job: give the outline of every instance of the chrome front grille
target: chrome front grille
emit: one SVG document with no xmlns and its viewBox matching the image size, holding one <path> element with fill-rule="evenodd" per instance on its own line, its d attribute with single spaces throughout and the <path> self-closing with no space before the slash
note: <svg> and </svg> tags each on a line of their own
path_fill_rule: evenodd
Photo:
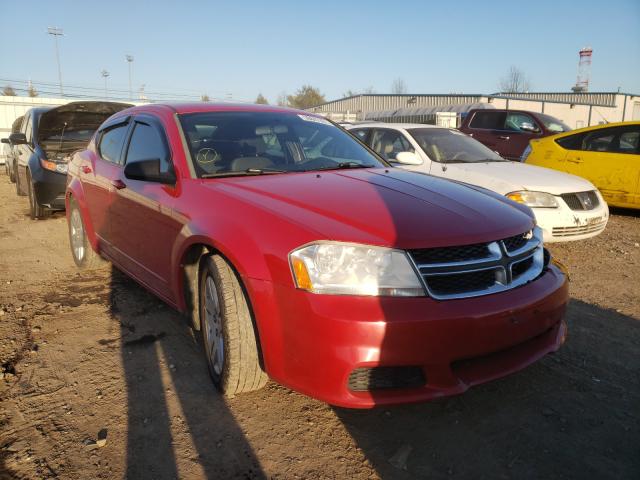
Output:
<svg viewBox="0 0 640 480">
<path fill-rule="evenodd" d="M 534 230 L 494 242 L 461 246 L 414 250 L 408 251 L 420 274 L 428 294 L 433 298 L 441 300 L 472 297 L 496 293 L 518 287 L 535 279 L 543 272 L 545 260 L 542 236 L 542 232 L 537 226 Z"/>
<path fill-rule="evenodd" d="M 599 206 L 599 199 L 595 191 L 588 191 L 584 192 L 570 193 L 560 195 L 571 210 L 577 211 L 592 210 Z"/>
</svg>

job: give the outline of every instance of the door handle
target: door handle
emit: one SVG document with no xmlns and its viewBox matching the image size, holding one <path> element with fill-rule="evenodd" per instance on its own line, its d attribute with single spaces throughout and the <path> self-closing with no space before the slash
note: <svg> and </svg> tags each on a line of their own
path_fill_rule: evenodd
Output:
<svg viewBox="0 0 640 480">
<path fill-rule="evenodd" d="M 111 183 L 115 188 L 119 190 L 122 189 L 126 188 L 126 185 L 122 180 L 118 179 L 114 179 L 116 180 L 112 180 Z"/>
<path fill-rule="evenodd" d="M 82 165 L 81 168 L 82 172 L 86 174 L 88 174 L 92 172 L 92 170 L 90 166 L 86 165 Z"/>
<path fill-rule="evenodd" d="M 498 136 L 499 139 L 505 140 L 509 140 L 511 138 L 508 136 Z"/>
<path fill-rule="evenodd" d="M 580 157 L 576 157 L 574 158 L 567 158 L 567 161 L 572 163 L 576 163 L 577 164 L 582 163 L 582 161 Z"/>
</svg>

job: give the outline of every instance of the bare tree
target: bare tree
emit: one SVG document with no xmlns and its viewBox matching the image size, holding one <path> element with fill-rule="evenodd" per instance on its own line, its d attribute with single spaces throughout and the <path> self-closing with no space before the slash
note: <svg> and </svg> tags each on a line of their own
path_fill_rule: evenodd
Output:
<svg viewBox="0 0 640 480">
<path fill-rule="evenodd" d="M 33 98 L 38 96 L 39 95 L 37 91 L 33 86 L 34 85 L 30 85 L 27 90 L 28 96 Z"/>
<path fill-rule="evenodd" d="M 10 85 L 6 85 L 3 89 L 2 94 L 5 96 L 16 96 L 16 92 L 15 91 Z"/>
<path fill-rule="evenodd" d="M 508 71 L 507 75 L 500 80 L 499 87 L 500 91 L 506 93 L 521 93 L 529 91 L 530 87 L 530 83 L 526 74 L 521 70 L 515 66 L 511 66 Z"/>
<path fill-rule="evenodd" d="M 267 99 L 260 93 L 259 93 L 255 101 L 256 104 L 265 104 L 265 105 L 269 103 Z"/>
<path fill-rule="evenodd" d="M 204 102 L 208 102 L 210 101 L 210 97 L 206 94 L 203 94 L 201 97 L 201 101 Z"/>
<path fill-rule="evenodd" d="M 393 82 L 391 88 L 391 93 L 396 94 L 406 94 L 408 90 L 406 83 L 402 78 L 396 78 Z"/>
</svg>

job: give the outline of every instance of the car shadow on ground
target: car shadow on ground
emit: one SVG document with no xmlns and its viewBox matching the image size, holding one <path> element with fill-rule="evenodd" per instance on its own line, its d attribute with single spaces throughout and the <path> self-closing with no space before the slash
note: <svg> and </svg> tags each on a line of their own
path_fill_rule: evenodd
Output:
<svg viewBox="0 0 640 480">
<path fill-rule="evenodd" d="M 611 207 L 610 205 L 609 210 L 610 208 L 610 214 L 612 215 L 616 215 L 630 217 L 640 217 L 640 208 L 636 209 L 616 207 Z"/>
<path fill-rule="evenodd" d="M 110 292 L 111 315 L 121 324 L 121 353 L 127 388 L 127 403 L 126 478 L 148 479 L 199 478 L 260 478 L 264 477 L 257 459 L 221 395 L 215 391 L 197 340 L 183 317 L 151 295 L 145 294 L 140 286 L 112 266 Z M 174 444 L 182 443 L 181 455 L 177 456 Z"/>
<path fill-rule="evenodd" d="M 336 413 L 382 478 L 617 478 L 640 478 L 640 358 L 637 353 L 640 342 L 640 320 L 573 299 L 568 308 L 569 335 L 567 342 L 560 350 L 521 372 L 491 383 L 473 388 L 462 395 L 423 404 L 359 411 L 336 408 Z"/>
</svg>

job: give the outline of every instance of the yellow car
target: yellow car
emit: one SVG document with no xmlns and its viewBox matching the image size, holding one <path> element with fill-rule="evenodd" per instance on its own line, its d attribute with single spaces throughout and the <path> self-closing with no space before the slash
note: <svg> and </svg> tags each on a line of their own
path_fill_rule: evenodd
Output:
<svg viewBox="0 0 640 480">
<path fill-rule="evenodd" d="M 521 157 L 524 162 L 531 164 L 563 171 L 580 176 L 589 180 L 598 188 L 609 205 L 620 207 L 640 209 L 640 121 L 612 123 L 589 127 L 538 139 L 532 140 Z"/>
</svg>

